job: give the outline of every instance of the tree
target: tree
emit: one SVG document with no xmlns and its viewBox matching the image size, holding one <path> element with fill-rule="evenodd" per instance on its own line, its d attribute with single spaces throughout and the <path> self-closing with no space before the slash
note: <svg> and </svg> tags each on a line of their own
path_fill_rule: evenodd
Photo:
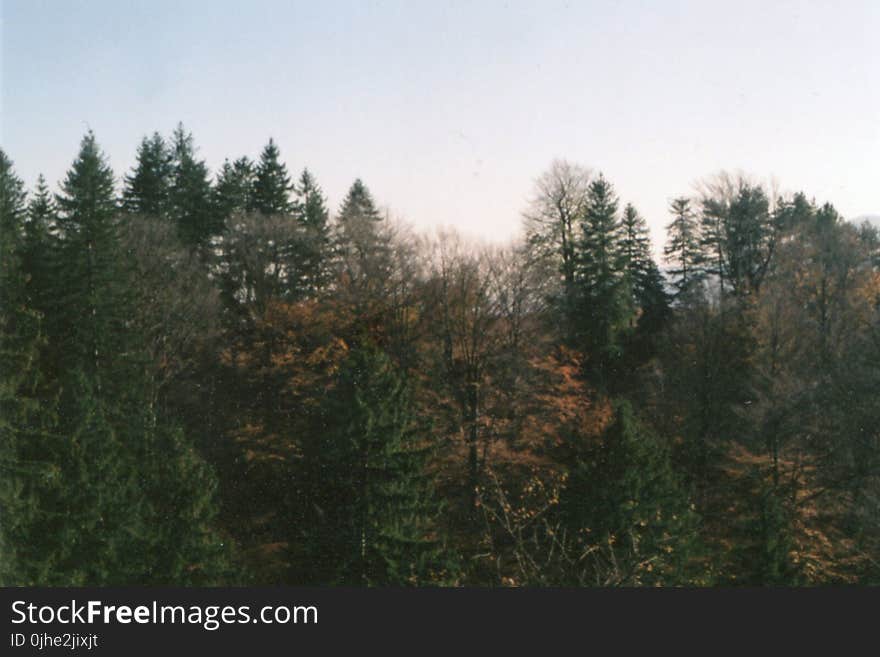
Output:
<svg viewBox="0 0 880 657">
<path fill-rule="evenodd" d="M 9 585 L 20 581 L 20 573 L 26 566 L 28 528 L 33 521 L 34 502 L 28 481 L 41 477 L 41 461 L 31 462 L 23 458 L 28 446 L 42 437 L 49 423 L 50 409 L 40 401 L 36 388 L 39 378 L 39 355 L 43 339 L 40 326 L 40 314 L 30 306 L 27 287 L 28 282 L 22 266 L 22 254 L 24 250 L 25 193 L 23 183 L 14 171 L 12 162 L 0 148 L 0 513 L 4 519 L 0 526 L 0 584 Z"/>
<path fill-rule="evenodd" d="M 425 302 L 431 331 L 435 337 L 436 352 L 433 356 L 441 389 L 453 399 L 455 433 L 462 435 L 466 453 L 466 483 L 464 489 L 467 512 L 473 514 L 476 510 L 476 492 L 482 468 L 480 453 L 486 450 L 486 403 L 492 389 L 490 371 L 501 350 L 502 335 L 499 329 L 502 319 L 490 274 L 490 260 L 486 252 L 468 253 L 455 234 L 441 234 L 437 242 Z"/>
<path fill-rule="evenodd" d="M 675 298 L 680 301 L 686 299 L 692 291 L 696 291 L 702 279 L 701 264 L 703 260 L 703 251 L 701 245 L 697 216 L 691 207 L 691 200 L 686 197 L 679 197 L 672 200 L 669 207 L 674 219 L 667 226 L 667 243 L 664 249 L 664 255 L 670 266 L 669 272 L 675 292 Z"/>
<path fill-rule="evenodd" d="M 256 168 L 252 202 L 252 209 L 265 215 L 286 214 L 291 213 L 293 206 L 289 197 L 293 187 L 285 164 L 280 161 L 280 150 L 271 138 L 261 153 L 260 160 Z"/>
<path fill-rule="evenodd" d="M 524 213 L 527 244 L 534 250 L 535 257 L 549 259 L 557 266 L 562 279 L 561 307 L 564 316 L 569 317 L 575 306 L 575 274 L 577 267 L 576 249 L 580 236 L 577 229 L 586 207 L 591 174 L 587 169 L 564 160 L 554 160 L 546 172 L 536 180 L 534 192 L 528 210 Z"/>
<path fill-rule="evenodd" d="M 213 519 L 210 473 L 153 405 L 152 382 L 146 370 L 130 268 L 121 242 L 113 189 L 113 173 L 90 131 L 82 140 L 80 151 L 65 179 L 58 196 L 60 244 L 54 255 L 50 289 L 53 302 L 47 314 L 48 343 L 37 394 L 57 405 L 57 412 L 43 411 L 58 418 L 51 431 L 38 433 L 19 454 L 20 463 L 36 464 L 23 483 L 33 504 L 32 521 L 18 529 L 23 544 L 30 546 L 30 560 L 20 568 L 13 581 L 24 584 L 63 585 L 99 585 L 172 581 L 208 582 L 219 569 L 223 550 L 211 527 Z"/>
<path fill-rule="evenodd" d="M 578 465 L 571 473 L 560 500 L 561 511 L 565 524 L 577 540 L 592 546 L 597 570 L 607 578 L 611 573 L 611 583 L 627 585 L 677 585 L 693 583 L 695 550 L 697 542 L 696 521 L 688 496 L 672 469 L 668 451 L 664 444 L 649 434 L 638 424 L 628 403 L 622 401 L 616 409 L 616 418 L 599 443 L 589 447 Z"/>
<path fill-rule="evenodd" d="M 342 226 L 361 221 L 370 221 L 377 222 L 382 220 L 382 216 L 377 209 L 371 193 L 359 177 L 354 182 L 350 188 L 342 204 L 338 214 L 338 221 Z"/>
<path fill-rule="evenodd" d="M 619 266 L 624 276 L 624 287 L 628 295 L 628 300 L 634 311 L 632 315 L 638 317 L 638 322 L 644 326 L 651 323 L 654 331 L 658 330 L 667 311 L 668 304 L 662 276 L 651 254 L 651 245 L 647 223 L 630 203 L 626 205 L 622 218 L 619 251 L 620 262 Z"/>
<path fill-rule="evenodd" d="M 44 177 L 39 175 L 36 187 L 27 205 L 26 219 L 24 223 L 22 240 L 18 260 L 24 280 L 28 307 L 41 315 L 41 322 L 49 310 L 53 301 L 50 289 L 52 272 L 52 264 L 57 246 L 57 210 L 52 196 L 47 187 Z"/>
<path fill-rule="evenodd" d="M 144 137 L 137 150 L 136 163 L 131 173 L 125 177 L 122 203 L 122 207 L 129 213 L 160 217 L 168 216 L 173 172 L 173 156 L 162 136 L 157 132 L 150 137 Z"/>
<path fill-rule="evenodd" d="M 254 311 L 260 313 L 272 299 L 296 300 L 307 293 L 304 268 L 309 264 L 303 257 L 308 252 L 311 242 L 306 230 L 288 216 L 250 213 L 233 215 L 229 222 L 229 228 L 224 237 L 219 274 L 221 292 L 228 307 L 246 315 Z"/>
<path fill-rule="evenodd" d="M 118 363 L 129 357 L 128 333 L 124 328 L 132 314 L 130 300 L 126 287 L 127 277 L 119 243 L 113 172 L 90 130 L 82 140 L 79 154 L 66 176 L 57 199 L 59 231 L 62 237 L 53 266 L 53 309 L 49 317 L 53 352 L 57 355 L 59 370 L 79 368 L 97 377 L 103 377 L 115 369 L 110 363 Z"/>
<path fill-rule="evenodd" d="M 365 318 L 380 313 L 387 303 L 387 293 L 393 270 L 393 253 L 391 228 L 379 212 L 370 192 L 361 180 L 357 179 L 350 188 L 337 215 L 335 245 L 340 284 L 338 292 L 350 306 L 355 314 Z"/>
<path fill-rule="evenodd" d="M 763 187 L 750 182 L 742 176 L 733 177 L 724 172 L 702 184 L 701 246 L 703 250 L 706 273 L 717 278 L 722 298 L 725 291 L 725 286 L 729 286 L 734 296 L 740 298 L 757 292 L 767 272 L 774 252 L 778 230 L 769 206 L 769 200 Z"/>
<path fill-rule="evenodd" d="M 328 579 L 324 583 L 371 586 L 382 585 L 422 585 L 442 582 L 450 576 L 434 523 L 439 510 L 425 472 L 425 445 L 419 438 L 411 412 L 407 387 L 386 356 L 372 347 L 365 346 L 355 350 L 343 366 L 324 407 L 319 442 L 306 456 L 314 461 L 309 465 L 317 472 L 314 502 L 322 517 L 314 527 L 314 567 Z"/>
<path fill-rule="evenodd" d="M 254 190 L 256 177 L 255 166 L 248 157 L 240 157 L 232 163 L 227 159 L 224 163 L 217 177 L 215 188 L 215 206 L 220 217 L 227 221 L 233 214 L 243 214 L 254 206 Z"/>
<path fill-rule="evenodd" d="M 211 238 L 221 233 L 223 228 L 222 216 L 215 210 L 208 168 L 204 161 L 197 159 L 192 134 L 185 131 L 182 124 L 178 124 L 172 138 L 172 180 L 170 192 L 170 213 L 178 228 L 179 234 L 184 243 L 191 248 L 199 248 L 207 246 Z"/>
<path fill-rule="evenodd" d="M 326 207 L 326 200 L 321 189 L 308 169 L 304 169 L 297 184 L 294 189 L 296 197 L 294 204 L 294 212 L 298 222 L 305 229 L 306 239 L 300 257 L 303 280 L 302 284 L 310 295 L 314 295 L 327 284 L 330 273 L 330 264 L 332 243 L 329 222 L 329 213 Z"/>
<path fill-rule="evenodd" d="M 622 285 L 622 273 L 619 267 L 620 259 L 620 223 L 617 215 L 618 201 L 611 184 L 601 175 L 590 184 L 584 215 L 581 222 L 581 233 L 577 251 L 576 281 L 578 286 L 578 306 L 576 330 L 582 343 L 593 360 L 594 373 L 600 381 L 609 381 L 608 377 L 620 356 L 619 330 L 628 323 L 627 306 Z"/>
</svg>

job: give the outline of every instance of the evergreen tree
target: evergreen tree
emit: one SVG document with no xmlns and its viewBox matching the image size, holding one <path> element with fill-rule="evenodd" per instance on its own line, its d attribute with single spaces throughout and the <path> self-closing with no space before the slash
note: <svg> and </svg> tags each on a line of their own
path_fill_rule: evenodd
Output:
<svg viewBox="0 0 880 657">
<path fill-rule="evenodd" d="M 26 281 L 28 305 L 44 315 L 50 307 L 51 301 L 49 288 L 51 284 L 51 266 L 56 246 L 55 232 L 57 228 L 57 212 L 53 198 L 46 184 L 44 176 L 40 175 L 34 192 L 28 204 L 21 255 L 21 265 Z"/>
<path fill-rule="evenodd" d="M 137 150 L 136 163 L 131 173 L 125 177 L 122 206 L 127 212 L 165 218 L 168 215 L 173 172 L 173 156 L 165 141 L 159 133 L 155 133 L 150 137 L 144 137 Z"/>
<path fill-rule="evenodd" d="M 702 202 L 701 231 L 701 245 L 704 255 L 704 268 L 706 273 L 717 278 L 722 297 L 727 287 L 739 298 L 757 292 L 768 270 L 775 247 L 777 234 L 777 225 L 769 210 L 769 202 L 766 194 L 761 186 L 752 184 L 741 178 L 734 180 L 722 175 L 721 182 L 710 188 Z"/>
<path fill-rule="evenodd" d="M 345 289 L 355 312 L 365 311 L 371 304 L 382 303 L 387 299 L 387 288 L 393 267 L 391 237 L 386 223 L 377 208 L 370 192 L 361 180 L 357 179 L 352 185 L 342 204 L 337 217 L 335 247 L 340 271 L 346 285 Z"/>
<path fill-rule="evenodd" d="M 209 179 L 209 171 L 204 161 L 196 159 L 196 153 L 191 133 L 185 132 L 182 124 L 178 124 L 172 138 L 172 182 L 170 192 L 170 213 L 178 228 L 179 235 L 184 243 L 191 248 L 204 247 L 210 242 L 211 238 L 221 233 L 223 228 L 222 218 L 214 208 L 213 193 Z"/>
<path fill-rule="evenodd" d="M 694 574 L 692 561 L 697 545 L 696 520 L 688 496 L 672 470 L 669 453 L 664 444 L 646 432 L 635 419 L 628 402 L 620 402 L 617 407 L 615 420 L 598 443 L 589 448 L 570 476 L 559 504 L 565 524 L 583 544 L 596 547 L 598 568 L 615 572 L 613 578 L 617 584 L 676 585 L 692 583 Z"/>
<path fill-rule="evenodd" d="M 308 294 L 313 295 L 323 288 L 329 277 L 329 268 L 331 252 L 331 239 L 329 223 L 329 214 L 322 191 L 308 169 L 304 169 L 295 188 L 295 215 L 299 223 L 305 230 L 305 238 L 299 258 L 302 283 Z"/>
<path fill-rule="evenodd" d="M 651 254 L 651 245 L 647 223 L 630 203 L 626 205 L 621 221 L 618 268 L 622 273 L 622 289 L 624 297 L 624 314 L 629 317 L 629 330 L 625 352 L 633 369 L 654 355 L 656 338 L 669 317 L 669 299 L 665 289 L 665 282 Z"/>
<path fill-rule="evenodd" d="M 670 209 L 674 219 L 667 227 L 667 243 L 663 253 L 670 266 L 669 272 L 675 292 L 675 298 L 679 300 L 686 298 L 691 291 L 696 290 L 702 277 L 701 266 L 703 259 L 697 216 L 691 207 L 691 200 L 685 197 L 678 197 L 671 202 Z"/>
<path fill-rule="evenodd" d="M 815 209 L 814 204 L 809 201 L 803 192 L 797 192 L 791 199 L 779 198 L 773 213 L 773 222 L 777 230 L 788 232 L 807 226 L 811 221 L 815 213 Z"/>
<path fill-rule="evenodd" d="M 4 520 L 0 524 L 0 584 L 9 585 L 15 582 L 23 561 L 22 528 L 27 526 L 32 512 L 32 505 L 25 490 L 30 468 L 20 457 L 21 450 L 28 442 L 35 415 L 39 416 L 40 406 L 32 392 L 36 378 L 39 348 L 39 316 L 27 306 L 26 280 L 21 265 L 25 196 L 23 183 L 14 172 L 12 162 L 0 148 L 0 516 Z"/>
<path fill-rule="evenodd" d="M 104 375 L 113 369 L 110 364 L 125 358 L 130 352 L 125 327 L 133 312 L 133 307 L 127 294 L 125 265 L 119 243 L 113 172 L 99 148 L 92 132 L 88 132 L 82 141 L 79 154 L 67 174 L 57 198 L 59 231 L 62 237 L 53 267 L 54 303 L 49 319 L 54 352 L 58 357 L 59 371 L 78 367 L 95 376 Z"/>
<path fill-rule="evenodd" d="M 253 198 L 253 209 L 265 215 L 286 214 L 290 213 L 293 208 L 290 198 L 290 192 L 294 189 L 285 164 L 280 161 L 280 150 L 271 138 L 262 152 L 256 169 Z"/>
<path fill-rule="evenodd" d="M 649 289 L 655 285 L 657 268 L 651 255 L 651 247 L 648 227 L 646 222 L 631 204 L 626 205 L 621 222 L 619 249 L 619 266 L 624 276 L 624 285 L 629 297 L 628 301 L 633 309 L 641 311 L 648 300 Z"/>
<path fill-rule="evenodd" d="M 416 434 L 407 387 L 386 356 L 372 347 L 355 349 L 342 368 L 322 413 L 323 430 L 306 458 L 312 459 L 314 503 L 321 516 L 312 539 L 313 559 L 310 563 L 330 583 L 349 585 L 412 585 L 438 583 L 449 577 L 448 566 L 442 557 L 434 522 L 439 510 L 424 469 L 425 449 Z"/>
<path fill-rule="evenodd" d="M 248 211 L 254 206 L 255 168 L 253 163 L 248 157 L 244 156 L 237 159 L 232 163 L 225 161 L 217 178 L 215 189 L 215 203 L 218 213 L 224 220 L 236 213 L 243 213 Z"/>
<path fill-rule="evenodd" d="M 775 226 L 769 210 L 769 201 L 765 192 L 760 186 L 742 184 L 729 208 L 729 213 L 726 218 L 723 249 L 727 252 L 726 262 L 728 269 L 727 277 L 735 294 L 742 295 L 757 292 L 767 271 L 775 245 Z"/>
<path fill-rule="evenodd" d="M 216 555 L 202 549 L 205 535 L 211 533 L 210 486 L 188 466 L 193 455 L 174 447 L 175 442 L 163 437 L 169 430 L 152 405 L 151 382 L 145 373 L 142 339 L 137 330 L 137 305 L 131 295 L 130 273 L 119 238 L 111 170 L 90 131 L 82 141 L 80 152 L 66 177 L 58 197 L 60 246 L 54 251 L 50 306 L 46 318 L 49 342 L 36 395 L 57 405 L 57 413 L 44 402 L 41 417 L 58 419 L 50 431 L 36 427 L 17 453 L 18 463 L 32 464 L 21 484 L 32 507 L 30 517 L 16 529 L 17 543 L 28 547 L 25 561 L 20 560 L 12 582 L 33 585 L 96 585 L 205 580 L 194 574 L 218 570 L 205 564 Z M 161 503 L 173 493 L 173 502 Z"/>
<path fill-rule="evenodd" d="M 620 356 L 619 331 L 627 322 L 627 307 L 620 268 L 620 223 L 617 216 L 618 202 L 610 183 L 601 175 L 589 185 L 584 217 L 581 223 L 581 237 L 578 247 L 576 277 L 579 293 L 578 313 L 576 319 L 577 330 L 594 362 L 594 372 L 600 381 L 607 381 L 607 376 Z"/>
<path fill-rule="evenodd" d="M 371 193 L 359 177 L 354 182 L 350 188 L 341 206 L 338 216 L 338 221 L 342 225 L 363 221 L 370 222 L 377 222 L 382 220 L 382 216 L 377 209 Z"/>
</svg>

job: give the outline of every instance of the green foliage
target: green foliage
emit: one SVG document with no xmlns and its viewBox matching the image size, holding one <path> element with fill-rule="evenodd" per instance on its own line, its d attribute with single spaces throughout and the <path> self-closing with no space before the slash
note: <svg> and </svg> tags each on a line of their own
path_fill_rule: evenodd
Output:
<svg viewBox="0 0 880 657">
<path fill-rule="evenodd" d="M 57 197 L 59 231 L 61 238 L 52 263 L 52 306 L 47 316 L 47 325 L 55 364 L 59 374 L 79 368 L 100 379 L 117 368 L 112 364 L 129 359 L 131 339 L 125 326 L 133 311 L 132 299 L 128 297 L 126 286 L 126 265 L 120 249 L 113 173 L 90 131 L 82 140 L 80 151 L 61 186 L 62 193 Z"/>
<path fill-rule="evenodd" d="M 329 223 L 329 214 L 323 192 L 308 169 L 304 169 L 295 188 L 296 199 L 294 212 L 298 222 L 305 230 L 305 237 L 299 256 L 301 283 L 309 295 L 314 295 L 326 285 L 329 279 L 332 241 Z"/>
<path fill-rule="evenodd" d="M 622 402 L 617 407 L 615 420 L 597 444 L 590 446 L 571 474 L 560 503 L 564 523 L 582 544 L 595 548 L 601 568 L 616 571 L 608 575 L 613 581 L 624 584 L 677 585 L 692 583 L 695 574 L 693 560 L 697 543 L 697 520 L 687 493 L 673 471 L 667 447 L 638 424 L 628 403 Z"/>
<path fill-rule="evenodd" d="M 669 282 L 652 258 L 646 222 L 630 204 L 619 213 L 616 192 L 605 178 L 559 161 L 537 183 L 538 198 L 526 214 L 527 242 L 515 250 L 480 249 L 442 238 L 431 246 L 396 230 L 360 179 L 351 186 L 332 225 L 325 196 L 307 169 L 293 186 L 272 139 L 256 164 L 245 158 L 224 162 L 214 187 L 188 133 L 180 125 L 169 142 L 156 134 L 142 140 L 118 204 L 113 172 L 90 132 L 54 198 L 42 176 L 29 197 L 3 150 L 0 158 L 0 583 L 14 585 L 213 584 L 237 580 L 242 557 L 258 569 L 262 583 L 373 585 L 479 584 L 680 585 L 718 582 L 781 585 L 880 581 L 880 433 L 880 238 L 875 228 L 850 224 L 829 204 L 819 206 L 801 193 L 770 202 L 765 187 L 723 173 L 705 183 L 699 201 L 675 198 L 666 249 Z M 462 575 L 450 553 L 461 554 L 468 564 Z M 246 556 L 235 554 L 232 538 L 247 544 Z"/>
<path fill-rule="evenodd" d="M 576 256 L 577 264 L 575 273 L 578 296 L 576 318 L 576 332 L 591 358 L 594 378 L 604 386 L 615 374 L 621 355 L 620 330 L 628 324 L 632 310 L 627 299 L 620 267 L 620 222 L 617 216 L 618 200 L 610 183 L 601 175 L 589 185 Z"/>
<path fill-rule="evenodd" d="M 208 167 L 203 160 L 197 159 L 192 134 L 185 131 L 182 124 L 179 124 L 172 137 L 171 149 L 172 153 L 172 179 L 169 197 L 170 215 L 177 225 L 180 237 L 189 248 L 201 248 L 207 246 L 212 238 L 223 231 L 223 218 L 214 207 L 213 198 L 214 194 L 210 184 Z"/>
<path fill-rule="evenodd" d="M 254 193 L 256 174 L 254 164 L 246 157 L 240 157 L 230 164 L 228 158 L 224 163 L 218 175 L 215 187 L 215 206 L 219 216 L 226 220 L 235 213 L 243 213 L 254 207 Z"/>
<path fill-rule="evenodd" d="M 752 184 L 740 178 L 734 181 L 724 179 L 722 187 L 711 190 L 702 200 L 701 245 L 706 273 L 717 277 L 723 294 L 726 285 L 730 287 L 733 294 L 740 297 L 757 292 L 768 270 L 775 247 L 778 233 L 776 223 L 769 209 L 769 200 L 762 186 Z"/>
<path fill-rule="evenodd" d="M 669 317 L 669 299 L 665 289 L 665 282 L 652 256 L 650 239 L 647 223 L 629 203 L 624 210 L 621 226 L 619 253 L 620 261 L 618 265 L 623 275 L 623 286 L 629 306 L 630 324 L 637 323 L 630 350 L 637 352 L 637 362 L 644 362 L 653 355 L 656 339 Z"/>
<path fill-rule="evenodd" d="M 286 166 L 280 159 L 280 150 L 271 138 L 261 153 L 260 160 L 256 168 L 253 188 L 252 209 L 265 215 L 286 214 L 290 213 L 293 208 L 290 198 L 290 193 L 293 189 Z"/>
<path fill-rule="evenodd" d="M 25 308 L 21 251 L 27 231 L 21 228 L 21 202 L 16 210 L 10 258 L 4 258 L 4 292 L 17 299 L 3 319 L 3 354 L 17 359 L 14 376 L 0 383 L 0 400 L 12 421 L 2 425 L 2 467 L 10 476 L 3 491 L 4 527 L 3 582 L 24 585 L 98 585 L 167 582 L 204 583 L 225 577 L 224 553 L 211 528 L 214 517 L 212 476 L 179 433 L 169 428 L 154 408 L 153 383 L 145 373 L 145 362 L 130 267 L 121 244 L 113 188 L 113 174 L 92 133 L 88 133 L 57 197 L 59 245 L 45 251 L 50 267 L 39 298 L 47 299 L 44 335 L 40 329 L 42 315 Z M 52 208 L 43 189 L 31 207 L 31 221 L 44 220 Z M 46 239 L 46 232 L 33 231 L 33 239 Z"/>
<path fill-rule="evenodd" d="M 370 192 L 361 179 L 356 179 L 350 188 L 342 204 L 338 214 L 338 222 L 343 225 L 360 220 L 376 221 L 380 221 L 382 218 L 377 208 Z"/>
<path fill-rule="evenodd" d="M 27 282 L 21 266 L 24 237 L 25 197 L 23 183 L 14 172 L 12 162 L 0 148 L 0 516 L 4 520 L 0 525 L 0 584 L 8 584 L 14 581 L 25 559 L 23 555 L 22 529 L 31 521 L 34 503 L 25 487 L 32 467 L 20 459 L 21 450 L 26 447 L 32 435 L 41 429 L 41 406 L 34 389 L 38 378 L 39 350 L 41 345 L 40 316 L 29 305 L 27 299 Z"/>
<path fill-rule="evenodd" d="M 698 218 L 691 206 L 691 200 L 685 197 L 680 197 L 673 200 L 669 207 L 674 219 L 667 227 L 667 243 L 664 249 L 664 255 L 670 266 L 668 273 L 675 291 L 675 298 L 680 302 L 686 301 L 698 293 L 703 274 L 701 266 L 703 261 L 703 251 L 700 238 Z"/>
<path fill-rule="evenodd" d="M 172 181 L 174 173 L 173 156 L 165 141 L 159 133 L 155 133 L 150 137 L 145 137 L 137 149 L 136 163 L 130 175 L 126 176 L 123 193 L 122 206 L 129 213 L 146 215 L 163 218 L 168 216 Z"/>
<path fill-rule="evenodd" d="M 385 355 L 370 346 L 355 349 L 342 368 L 321 414 L 324 429 L 314 450 L 308 455 L 314 461 L 308 465 L 315 473 L 313 496 L 318 514 L 311 539 L 313 555 L 310 565 L 329 583 L 351 585 L 422 585 L 442 582 L 450 577 L 449 564 L 437 533 L 436 518 L 440 510 L 425 471 L 425 446 L 416 431 L 406 385 Z"/>
</svg>

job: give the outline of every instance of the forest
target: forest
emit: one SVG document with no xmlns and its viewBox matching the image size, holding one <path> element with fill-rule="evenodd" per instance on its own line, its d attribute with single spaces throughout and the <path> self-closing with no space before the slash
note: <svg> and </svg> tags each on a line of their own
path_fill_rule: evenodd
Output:
<svg viewBox="0 0 880 657">
<path fill-rule="evenodd" d="M 876 227 L 847 221 L 829 204 L 731 171 L 710 174 L 691 190 L 670 190 L 665 243 L 654 253 L 647 222 L 603 174 L 566 160 L 553 161 L 535 180 L 518 239 L 506 245 L 479 243 L 448 230 L 418 231 L 390 217 L 359 178 L 334 212 L 312 172 L 291 172 L 271 138 L 257 159 L 228 159 L 213 175 L 183 124 L 170 134 L 143 137 L 132 168 L 118 177 L 91 130 L 55 190 L 42 176 L 30 190 L 15 171 L 14 154 L 0 153 L 0 583 L 13 586 L 156 585 L 481 586 L 796 586 L 880 583 L 880 236 Z"/>
</svg>

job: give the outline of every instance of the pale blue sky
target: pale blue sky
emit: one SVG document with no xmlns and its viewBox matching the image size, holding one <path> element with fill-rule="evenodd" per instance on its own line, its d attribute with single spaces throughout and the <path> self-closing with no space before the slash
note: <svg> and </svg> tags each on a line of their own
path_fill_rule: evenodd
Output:
<svg viewBox="0 0 880 657">
<path fill-rule="evenodd" d="M 55 186 L 72 159 L 86 126 L 93 128 L 119 177 L 130 168 L 139 139 L 156 129 L 168 135 L 179 119 L 190 129 L 213 171 L 226 156 L 255 155 L 272 135 L 292 171 L 311 168 L 336 208 L 351 181 L 359 175 L 393 213 L 420 227 L 454 225 L 473 235 L 502 240 L 515 234 L 534 179 L 557 156 L 606 172 L 624 201 L 632 201 L 649 220 L 659 241 L 669 198 L 690 191 L 695 180 L 723 168 L 742 170 L 835 203 L 846 216 L 880 212 L 880 1 L 716 2 L 706 1 L 600 2 L 434 2 L 87 1 L 2 0 L 2 144 L 29 185 L 42 170 Z"/>
</svg>

